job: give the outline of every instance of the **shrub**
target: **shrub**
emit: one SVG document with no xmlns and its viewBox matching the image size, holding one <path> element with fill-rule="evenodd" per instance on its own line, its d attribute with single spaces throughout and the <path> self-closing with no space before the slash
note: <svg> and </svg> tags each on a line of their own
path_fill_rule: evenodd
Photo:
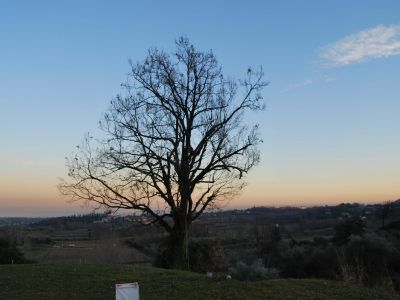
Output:
<svg viewBox="0 0 400 300">
<path fill-rule="evenodd" d="M 336 277 L 338 268 L 337 267 L 337 262 L 335 250 L 330 246 L 316 246 L 312 244 L 306 244 L 304 245 L 297 245 L 288 249 L 282 255 L 280 264 L 281 268 L 281 277 L 300 278 L 304 278 L 308 277 L 317 278 L 324 278 L 331 279 Z"/>
<path fill-rule="evenodd" d="M 362 218 L 358 218 L 356 219 L 348 220 L 344 222 L 338 224 L 335 228 L 335 234 L 333 240 L 334 243 L 338 245 L 342 245 L 348 242 L 350 238 L 351 235 L 358 235 L 362 236 L 364 234 L 365 230 L 365 222 Z"/>
<path fill-rule="evenodd" d="M 224 250 L 220 240 L 209 239 L 203 240 L 191 241 L 189 247 L 189 257 L 190 269 L 195 272 L 222 271 L 225 267 L 225 259 Z"/>
<path fill-rule="evenodd" d="M 216 272 L 221 271 L 225 268 L 225 257 L 223 247 L 219 240 L 211 239 L 206 239 L 202 240 L 191 240 L 189 244 L 189 265 L 191 271 L 204 273 L 210 271 Z M 170 268 L 170 263 L 171 257 L 170 253 L 169 240 L 167 239 L 160 244 L 155 262 L 155 266 L 165 268 Z"/>
<path fill-rule="evenodd" d="M 16 248 L 15 244 L 11 243 L 11 242 L 4 238 L 0 238 L 0 264 L 9 264 L 16 263 L 14 264 L 22 263 L 26 263 L 27 261 L 24 257 L 22 253 Z"/>
<path fill-rule="evenodd" d="M 261 260 L 255 260 L 250 266 L 241 261 L 237 263 L 235 267 L 229 268 L 229 272 L 232 278 L 239 280 L 246 281 L 253 281 L 269 279 L 277 278 L 279 273 L 277 269 L 271 268 L 265 268 Z"/>
<path fill-rule="evenodd" d="M 338 248 L 338 256 L 341 275 L 343 280 L 363 284 L 369 286 L 383 286 L 392 285 L 392 279 L 399 268 L 400 262 L 400 252 L 394 247 L 392 243 L 383 237 L 373 234 L 367 234 L 363 237 L 357 236 L 351 236 L 347 245 Z"/>
</svg>

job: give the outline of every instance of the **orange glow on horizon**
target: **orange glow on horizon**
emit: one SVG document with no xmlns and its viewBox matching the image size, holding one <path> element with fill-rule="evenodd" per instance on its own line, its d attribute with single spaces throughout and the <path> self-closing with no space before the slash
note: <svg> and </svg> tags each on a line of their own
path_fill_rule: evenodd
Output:
<svg viewBox="0 0 400 300">
<path fill-rule="evenodd" d="M 372 174 L 352 174 L 340 177 L 334 174 L 329 176 L 321 176 L 315 175 L 301 176 L 297 174 L 282 175 L 269 173 L 263 173 L 261 169 L 256 169 L 247 179 L 248 184 L 239 196 L 221 205 L 221 209 L 246 208 L 256 206 L 300 206 L 333 205 L 343 203 L 376 203 L 400 198 L 398 186 L 397 174 L 392 173 Z M 91 210 L 83 209 L 83 202 L 69 203 L 66 198 L 62 197 L 57 188 L 59 181 L 56 176 L 49 173 L 36 174 L 32 171 L 26 172 L 22 175 L 9 173 L 7 177 L 0 178 L 0 198 L 1 216 L 12 215 L 34 216 L 39 215 L 58 215 L 76 213 L 85 213 Z"/>
</svg>

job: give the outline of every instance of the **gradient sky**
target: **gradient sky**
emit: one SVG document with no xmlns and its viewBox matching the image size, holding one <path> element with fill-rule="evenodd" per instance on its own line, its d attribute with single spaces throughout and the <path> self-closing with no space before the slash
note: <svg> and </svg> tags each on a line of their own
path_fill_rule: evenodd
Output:
<svg viewBox="0 0 400 300">
<path fill-rule="evenodd" d="M 272 83 L 262 92 L 268 109 L 247 118 L 259 122 L 262 130 L 261 163 L 247 178 L 249 185 L 240 197 L 230 202 L 229 207 L 243 207 L 257 205 L 306 205 L 348 202 L 378 202 L 400 197 L 400 4 L 399 0 L 387 1 L 132 1 L 2 1 L 0 5 L 0 216 L 43 216 L 68 214 L 82 211 L 78 204 L 67 204 L 59 195 L 56 187 L 59 177 L 66 177 L 65 159 L 88 131 L 96 134 L 98 121 L 112 99 L 119 91 L 129 69 L 127 60 L 143 60 L 149 47 L 158 47 L 168 51 L 174 50 L 174 39 L 184 34 L 201 50 L 213 49 L 226 74 L 238 78 L 245 74 L 248 66 L 263 66 L 266 79 Z"/>
</svg>

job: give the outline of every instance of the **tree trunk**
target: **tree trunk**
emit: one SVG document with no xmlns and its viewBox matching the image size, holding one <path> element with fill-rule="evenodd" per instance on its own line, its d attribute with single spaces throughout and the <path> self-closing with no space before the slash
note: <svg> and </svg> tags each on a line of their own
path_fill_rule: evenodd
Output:
<svg viewBox="0 0 400 300">
<path fill-rule="evenodd" d="M 171 268 L 178 269 L 182 269 L 189 270 L 188 251 L 188 242 L 189 244 L 188 235 L 188 228 L 187 226 L 176 223 L 174 226 L 172 231 L 170 235 L 169 248 L 170 253 L 169 254 L 169 263 Z"/>
</svg>

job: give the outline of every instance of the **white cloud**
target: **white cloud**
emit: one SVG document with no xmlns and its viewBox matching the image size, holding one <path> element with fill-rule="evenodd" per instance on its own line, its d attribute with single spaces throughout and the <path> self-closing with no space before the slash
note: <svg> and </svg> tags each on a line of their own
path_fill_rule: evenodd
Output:
<svg viewBox="0 0 400 300">
<path fill-rule="evenodd" d="M 311 79 L 308 79 L 301 81 L 288 85 L 284 92 L 288 92 L 294 90 L 300 89 L 311 85 L 318 84 L 322 84 L 320 83 L 326 84 L 330 83 L 336 80 L 336 79 L 327 75 L 322 75 L 324 76 L 315 77 Z"/>
<path fill-rule="evenodd" d="M 377 27 L 371 28 L 346 37 L 322 49 L 320 56 L 328 65 L 339 66 L 347 65 L 353 63 L 359 63 L 371 58 L 387 57 L 396 55 L 400 55 L 400 26 L 394 25 L 389 26 L 379 25 Z"/>
<path fill-rule="evenodd" d="M 300 88 L 310 85 L 314 83 L 314 80 L 308 79 L 306 80 L 292 84 L 288 86 L 287 90 L 291 90 Z"/>
</svg>

